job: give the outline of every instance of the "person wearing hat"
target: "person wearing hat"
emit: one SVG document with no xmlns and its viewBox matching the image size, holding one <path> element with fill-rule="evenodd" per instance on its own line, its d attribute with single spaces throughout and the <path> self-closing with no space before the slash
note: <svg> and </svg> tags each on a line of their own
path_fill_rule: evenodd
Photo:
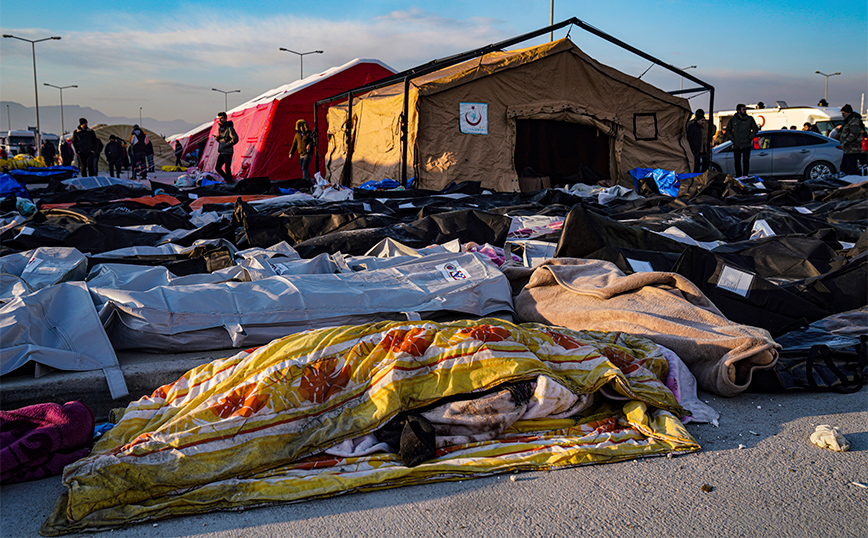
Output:
<svg viewBox="0 0 868 538">
<path fill-rule="evenodd" d="M 73 134 L 71 139 L 73 148 L 78 158 L 79 170 L 82 177 L 93 176 L 97 176 L 97 167 L 99 152 L 101 145 L 94 131 L 88 128 L 88 121 L 84 118 L 79 118 L 79 126 Z"/>
<path fill-rule="evenodd" d="M 844 119 L 841 129 L 839 138 L 844 154 L 841 166 L 841 171 L 848 175 L 859 175 L 859 166 L 864 163 L 864 155 L 862 144 L 862 139 L 865 128 L 861 117 L 858 113 L 854 112 L 850 104 L 845 104 L 841 109 L 841 113 Z"/>
<path fill-rule="evenodd" d="M 709 126 L 702 109 L 698 109 L 695 114 L 694 120 L 688 124 L 686 136 L 688 143 L 693 154 L 694 162 L 693 172 L 698 173 L 708 169 L 708 163 L 710 154 L 708 136 Z"/>
<path fill-rule="evenodd" d="M 120 178 L 120 173 L 122 169 L 124 149 L 117 136 L 113 135 L 110 135 L 110 140 L 104 149 L 104 154 L 108 163 L 110 176 Z"/>
<path fill-rule="evenodd" d="M 750 154 L 752 147 L 754 138 L 760 130 L 754 118 L 747 114 L 746 104 L 738 104 L 736 108 L 736 113 L 729 121 L 727 125 L 727 138 L 732 141 L 734 167 L 735 167 L 735 177 L 749 176 L 749 168 Z"/>
</svg>

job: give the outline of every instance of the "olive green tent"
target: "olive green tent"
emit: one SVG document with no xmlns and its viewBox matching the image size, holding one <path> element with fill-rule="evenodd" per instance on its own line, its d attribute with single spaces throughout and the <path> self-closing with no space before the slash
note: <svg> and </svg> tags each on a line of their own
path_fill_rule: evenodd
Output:
<svg viewBox="0 0 868 538">
<path fill-rule="evenodd" d="M 597 176 L 632 185 L 627 172 L 636 167 L 662 168 L 688 173 L 693 158 L 686 141 L 686 126 L 691 112 L 689 102 L 592 59 L 567 38 L 529 48 L 491 53 L 408 80 L 406 109 L 404 81 L 357 96 L 352 103 L 352 123 L 347 122 L 348 105 L 331 106 L 328 113 L 329 139 L 327 170 L 331 182 L 357 185 L 369 180 L 400 179 L 402 162 L 401 117 L 407 110 L 407 178 L 415 177 L 414 187 L 439 190 L 456 181 L 480 181 L 482 187 L 500 191 L 519 191 L 519 176 L 548 176 L 563 183 L 591 171 Z M 349 124 L 353 127 L 351 139 L 346 135 Z M 346 167 L 348 154 L 353 166 Z"/>
</svg>

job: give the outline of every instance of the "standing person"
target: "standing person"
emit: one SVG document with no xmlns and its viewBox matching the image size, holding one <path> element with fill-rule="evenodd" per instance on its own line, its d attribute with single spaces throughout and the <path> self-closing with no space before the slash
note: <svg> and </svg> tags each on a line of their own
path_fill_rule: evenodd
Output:
<svg viewBox="0 0 868 538">
<path fill-rule="evenodd" d="M 130 145 L 130 151 L 132 155 L 131 165 L 132 167 L 132 179 L 136 179 L 138 174 L 143 179 L 147 179 L 147 160 L 146 156 L 147 150 L 147 146 L 150 142 L 147 134 L 142 131 L 138 125 L 134 125 L 129 139 Z"/>
<path fill-rule="evenodd" d="M 859 166 L 863 158 L 862 138 L 864 134 L 865 127 L 861 117 L 858 113 L 854 112 L 850 104 L 845 104 L 841 109 L 841 113 L 844 119 L 839 138 L 844 154 L 841 166 L 841 171 L 848 175 L 859 175 Z"/>
<path fill-rule="evenodd" d="M 71 140 L 67 139 L 60 142 L 60 152 L 61 162 L 62 166 L 67 167 L 71 166 L 74 156 L 74 152 L 71 144 Z"/>
<path fill-rule="evenodd" d="M 746 111 L 746 105 L 742 104 L 738 104 L 736 108 L 736 114 L 729 121 L 727 127 L 727 138 L 732 141 L 733 155 L 736 177 L 740 177 L 749 175 L 749 167 L 750 153 L 754 138 L 759 131 L 759 129 L 753 117 L 748 115 Z"/>
<path fill-rule="evenodd" d="M 182 163 L 181 158 L 183 154 L 183 147 L 180 142 L 177 139 L 174 143 L 174 153 L 176 158 L 175 167 L 182 167 Z"/>
<path fill-rule="evenodd" d="M 689 123 L 687 129 L 687 140 L 693 154 L 694 160 L 694 165 L 693 172 L 697 173 L 707 169 L 707 164 L 709 152 L 708 147 L 708 132 L 709 126 L 702 109 L 697 109 L 694 120 Z"/>
<path fill-rule="evenodd" d="M 56 151 L 54 144 L 49 140 L 45 140 L 42 146 L 41 151 L 44 161 L 46 167 L 54 166 L 55 163 Z"/>
<path fill-rule="evenodd" d="M 216 166 L 216 170 L 227 183 L 233 182 L 233 177 L 231 171 L 232 160 L 234 151 L 233 147 L 239 140 L 237 133 L 234 129 L 233 122 L 228 120 L 225 112 L 220 112 L 217 116 L 219 127 L 215 138 L 218 143 L 218 157 Z"/>
<path fill-rule="evenodd" d="M 124 149 L 119 140 L 115 135 L 110 135 L 110 141 L 105 145 L 104 154 L 108 163 L 110 176 L 120 178 L 120 175 L 122 167 Z"/>
<path fill-rule="evenodd" d="M 295 135 L 288 158 L 292 159 L 294 153 L 298 151 L 302 173 L 302 179 L 312 184 L 310 177 L 309 167 L 313 154 L 313 146 L 315 138 L 313 133 L 309 128 L 307 123 L 304 119 L 300 119 L 296 122 Z"/>
<path fill-rule="evenodd" d="M 152 142 L 148 139 L 146 143 L 145 154 L 147 162 L 147 167 L 148 172 L 155 172 L 155 163 L 154 150 Z"/>
<path fill-rule="evenodd" d="M 100 146 L 99 141 L 94 131 L 88 128 L 88 121 L 84 118 L 80 118 L 79 122 L 79 126 L 73 134 L 71 140 L 73 148 L 78 158 L 79 169 L 82 177 L 92 176 L 96 176 L 97 172 L 97 166 L 98 154 L 97 150 Z"/>
</svg>

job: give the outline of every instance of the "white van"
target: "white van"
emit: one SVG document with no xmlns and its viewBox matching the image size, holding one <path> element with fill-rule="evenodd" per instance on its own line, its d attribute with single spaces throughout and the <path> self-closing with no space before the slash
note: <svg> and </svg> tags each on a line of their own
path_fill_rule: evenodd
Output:
<svg viewBox="0 0 868 538">
<path fill-rule="evenodd" d="M 843 124 L 843 117 L 838 107 L 808 107 L 804 106 L 790 107 L 783 101 L 777 101 L 776 106 L 771 108 L 764 106 L 760 108 L 755 105 L 747 105 L 747 114 L 754 117 L 760 130 L 767 130 L 788 129 L 792 126 L 796 126 L 797 130 L 801 130 L 806 122 L 816 125 L 822 135 L 827 136 L 838 125 Z M 719 130 L 725 127 L 731 117 L 735 115 L 736 111 L 720 111 L 713 114 L 713 121 Z"/>
<path fill-rule="evenodd" d="M 9 130 L 5 131 L 0 131 L 0 144 L 6 148 L 9 155 L 16 155 L 20 153 L 25 153 L 26 145 L 31 145 L 36 146 L 36 136 L 34 132 L 29 130 Z"/>
</svg>

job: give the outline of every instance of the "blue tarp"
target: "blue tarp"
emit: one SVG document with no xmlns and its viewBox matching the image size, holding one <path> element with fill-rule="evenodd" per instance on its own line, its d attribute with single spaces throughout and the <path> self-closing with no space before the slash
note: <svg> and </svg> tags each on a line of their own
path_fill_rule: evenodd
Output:
<svg viewBox="0 0 868 538">
<path fill-rule="evenodd" d="M 13 169 L 8 171 L 9 175 L 15 177 L 18 181 L 23 183 L 38 179 L 44 180 L 53 179 L 63 180 L 72 178 L 77 176 L 79 170 L 75 167 L 70 166 L 68 167 L 58 166 L 47 168 L 30 168 L 21 170 Z"/>
<path fill-rule="evenodd" d="M 15 194 L 16 198 L 26 198 L 32 201 L 32 197 L 25 187 L 20 184 L 15 178 L 8 174 L 0 174 L 0 198 L 5 198 L 11 194 Z"/>
<path fill-rule="evenodd" d="M 374 191 L 380 189 L 395 189 L 400 186 L 400 183 L 390 178 L 386 178 L 378 181 L 370 180 L 358 186 L 359 189 Z"/>
<path fill-rule="evenodd" d="M 638 183 L 640 179 L 651 177 L 655 182 L 660 193 L 672 197 L 677 197 L 681 180 L 691 178 L 700 175 L 699 173 L 676 174 L 675 172 L 661 169 L 641 168 L 636 168 L 628 172 L 632 177 L 635 189 L 638 193 L 639 187 Z"/>
</svg>

